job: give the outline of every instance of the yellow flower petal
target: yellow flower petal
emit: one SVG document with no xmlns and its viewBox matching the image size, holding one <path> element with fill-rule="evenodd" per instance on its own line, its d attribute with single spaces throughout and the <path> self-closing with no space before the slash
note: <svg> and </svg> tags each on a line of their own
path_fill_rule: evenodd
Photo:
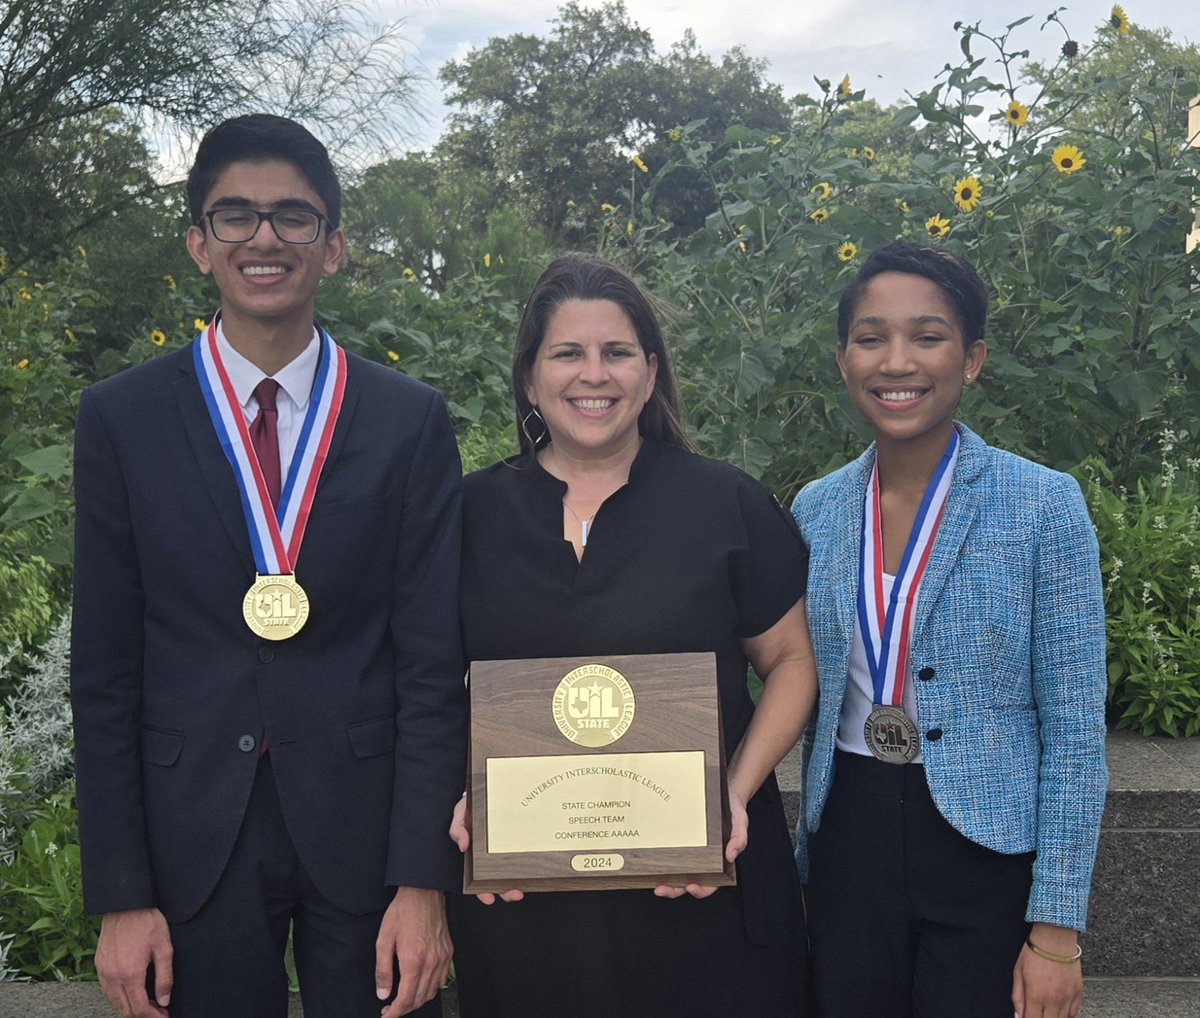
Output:
<svg viewBox="0 0 1200 1018">
<path fill-rule="evenodd" d="M 1025 124 L 1028 118 L 1028 108 L 1014 99 L 1008 106 L 1005 111 L 1005 120 L 1011 127 L 1016 128 Z"/>
<path fill-rule="evenodd" d="M 943 239 L 949 232 L 949 220 L 936 214 L 934 214 L 926 220 L 925 227 L 929 236 L 935 239 Z"/>
<path fill-rule="evenodd" d="M 963 212 L 971 212 L 979 203 L 981 190 L 980 183 L 975 177 L 966 177 L 957 181 L 954 190 L 954 201 Z"/>
<path fill-rule="evenodd" d="M 1060 145 L 1052 151 L 1051 159 L 1056 168 L 1060 173 L 1069 174 L 1076 172 L 1087 163 L 1081 150 L 1072 145 Z"/>
</svg>

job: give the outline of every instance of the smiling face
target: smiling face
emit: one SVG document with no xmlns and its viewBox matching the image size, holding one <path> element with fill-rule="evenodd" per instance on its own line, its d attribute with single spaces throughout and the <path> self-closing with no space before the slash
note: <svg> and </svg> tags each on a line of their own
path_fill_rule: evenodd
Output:
<svg viewBox="0 0 1200 1018">
<path fill-rule="evenodd" d="M 614 301 L 570 299 L 559 305 L 550 315 L 525 388 L 528 400 L 539 409 L 550 433 L 552 444 L 562 454 L 577 458 L 605 458 L 637 448 L 639 416 L 654 388 L 658 360 L 654 355 L 646 356 L 627 313 Z"/>
<path fill-rule="evenodd" d="M 987 354 L 983 341 L 965 344 L 962 324 L 951 302 L 936 282 L 912 273 L 888 271 L 872 277 L 851 313 L 846 344 L 838 347 L 837 360 L 852 402 L 873 428 L 879 443 L 925 443 L 942 448 L 948 440 L 964 384 L 972 384 Z"/>
<path fill-rule="evenodd" d="M 281 242 L 270 225 L 264 221 L 249 240 L 233 243 L 220 242 L 212 234 L 208 222 L 188 228 L 187 250 L 203 274 L 211 273 L 220 291 L 222 311 L 228 332 L 244 336 L 255 332 L 255 325 L 294 327 L 298 334 L 311 334 L 314 296 L 322 275 L 335 274 L 346 244 L 340 229 L 331 231 L 328 223 L 323 223 L 317 240 L 312 244 L 298 245 Z M 324 203 L 294 164 L 283 160 L 234 161 L 219 174 L 204 203 L 204 212 L 230 207 L 272 212 L 284 208 L 300 208 L 327 214 Z"/>
</svg>

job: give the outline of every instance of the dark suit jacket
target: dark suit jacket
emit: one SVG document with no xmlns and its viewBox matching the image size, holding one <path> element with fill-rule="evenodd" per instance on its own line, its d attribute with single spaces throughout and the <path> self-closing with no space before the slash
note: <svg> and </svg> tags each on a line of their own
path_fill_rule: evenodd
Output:
<svg viewBox="0 0 1200 1018">
<path fill-rule="evenodd" d="M 77 521 L 72 683 L 85 906 L 95 913 L 155 905 L 174 923 L 192 916 L 211 893 L 228 859 L 249 799 L 264 728 L 284 816 L 300 858 L 321 892 L 345 910 L 362 914 L 387 904 L 385 884 L 453 888 L 459 879 L 457 853 L 447 836 L 451 810 L 463 786 L 466 709 L 457 612 L 461 502 L 459 462 L 448 415 L 435 390 L 351 355 L 343 405 L 296 568 L 312 609 L 306 627 L 292 639 L 272 643 L 255 638 L 243 620 L 240 605 L 256 573 L 232 469 L 222 453 L 197 383 L 190 347 L 99 383 L 82 395 L 76 438 Z"/>
</svg>

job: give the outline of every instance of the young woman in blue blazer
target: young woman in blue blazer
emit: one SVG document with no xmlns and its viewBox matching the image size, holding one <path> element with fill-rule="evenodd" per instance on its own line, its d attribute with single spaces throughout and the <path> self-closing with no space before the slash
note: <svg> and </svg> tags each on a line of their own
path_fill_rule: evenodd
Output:
<svg viewBox="0 0 1200 1018">
<path fill-rule="evenodd" d="M 964 387 L 975 383 L 985 359 L 986 290 L 970 262 L 944 250 L 897 242 L 874 253 L 839 300 L 837 360 L 853 404 L 874 429 L 875 442 L 859 459 L 802 490 L 792 509 L 811 551 L 807 612 L 820 678 L 819 712 L 806 738 L 805 806 L 796 858 L 807 887 L 814 981 L 821 1014 L 835 1018 L 952 1018 L 1075 1018 L 1083 991 L 1077 932 L 1082 931 L 1106 785 L 1104 616 L 1097 545 L 1080 490 L 1074 479 L 990 446 L 952 418 Z"/>
</svg>

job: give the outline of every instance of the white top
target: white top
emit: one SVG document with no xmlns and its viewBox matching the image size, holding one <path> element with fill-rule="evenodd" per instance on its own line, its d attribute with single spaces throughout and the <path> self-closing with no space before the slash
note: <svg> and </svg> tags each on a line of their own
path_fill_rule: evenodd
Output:
<svg viewBox="0 0 1200 1018">
<path fill-rule="evenodd" d="M 848 681 L 839 719 L 836 743 L 837 749 L 865 756 L 873 756 L 864 738 L 864 726 L 874 706 L 874 693 L 860 621 L 855 611 L 854 635 L 850 650 L 848 669 Z M 911 671 L 904 678 L 902 704 L 904 711 L 915 723 L 917 719 L 916 698 Z M 895 580 L 895 575 L 883 573 L 883 589 L 885 604 L 890 597 Z M 919 751 L 913 762 L 923 762 Z"/>
<path fill-rule="evenodd" d="M 271 377 L 280 385 L 276 401 L 281 484 L 285 482 L 310 399 L 320 355 L 319 335 L 315 327 L 311 341 L 300 354 L 272 376 L 268 376 L 259 368 L 235 350 L 224 335 L 222 322 L 218 321 L 216 335 L 220 355 L 247 423 L 253 422 L 260 408 L 253 392 L 265 377 Z"/>
</svg>

